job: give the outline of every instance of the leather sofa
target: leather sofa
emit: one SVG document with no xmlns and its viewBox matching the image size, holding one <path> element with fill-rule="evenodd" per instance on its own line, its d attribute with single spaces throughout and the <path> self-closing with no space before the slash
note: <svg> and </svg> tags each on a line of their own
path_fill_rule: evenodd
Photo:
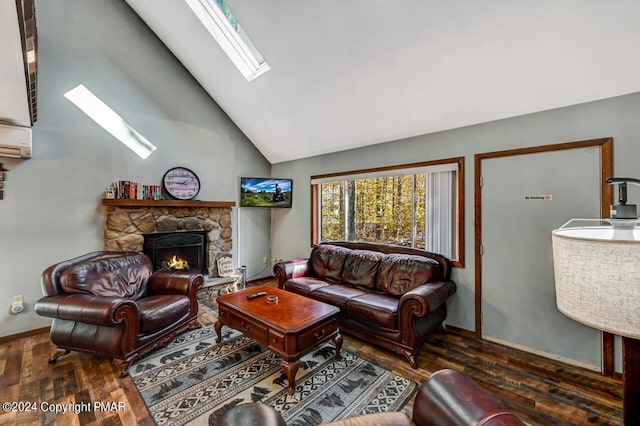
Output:
<svg viewBox="0 0 640 426">
<path fill-rule="evenodd" d="M 36 313 L 53 319 L 50 331 L 50 339 L 58 348 L 48 363 L 54 363 L 60 357 L 72 351 L 79 351 L 113 358 L 122 376 L 126 375 L 130 364 L 145 353 L 168 343 L 178 334 L 188 328 L 200 327 L 197 317 L 198 305 L 196 294 L 203 283 L 203 276 L 199 273 L 164 271 L 154 272 L 150 259 L 145 254 L 129 252 L 94 252 L 49 266 L 42 274 L 41 285 L 44 296 L 35 305 Z"/>
<path fill-rule="evenodd" d="M 392 426 L 525 426 L 523 422 L 492 395 L 463 373 L 449 369 L 435 371 L 421 386 L 414 400 L 412 418 L 401 412 L 383 412 L 351 417 L 320 425 L 321 426 L 363 426 L 367 425 Z M 219 426 L 247 426 L 251 425 L 272 426 L 282 426 L 286 424 L 279 413 L 271 407 L 260 403 L 238 405 L 225 413 L 214 425 Z"/>
<path fill-rule="evenodd" d="M 447 313 L 446 300 L 456 292 L 456 285 L 450 278 L 450 262 L 442 256 L 421 250 L 392 245 L 372 243 L 333 242 L 320 244 L 313 248 L 308 259 L 298 259 L 279 263 L 274 266 L 274 273 L 278 281 L 278 287 L 340 308 L 339 322 L 341 331 L 389 349 L 405 356 L 413 368 L 417 368 L 416 355 L 426 336 L 435 331 L 444 329 L 442 325 Z"/>
</svg>

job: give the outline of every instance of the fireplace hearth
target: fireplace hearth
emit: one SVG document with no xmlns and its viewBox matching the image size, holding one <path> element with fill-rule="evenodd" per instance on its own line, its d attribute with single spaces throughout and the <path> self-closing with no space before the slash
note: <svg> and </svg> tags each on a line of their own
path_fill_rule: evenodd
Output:
<svg viewBox="0 0 640 426">
<path fill-rule="evenodd" d="M 207 236 L 205 231 L 193 230 L 195 231 L 184 231 L 144 234 L 143 252 L 151 259 L 154 270 L 185 270 L 207 274 Z"/>
</svg>

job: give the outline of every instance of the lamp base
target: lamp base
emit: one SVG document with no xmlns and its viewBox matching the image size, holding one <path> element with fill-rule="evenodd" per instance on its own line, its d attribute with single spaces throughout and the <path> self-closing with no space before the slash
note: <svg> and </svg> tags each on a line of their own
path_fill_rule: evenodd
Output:
<svg viewBox="0 0 640 426">
<path fill-rule="evenodd" d="M 628 426 L 635 425 L 640 425 L 640 340 L 623 337 L 623 415 L 624 425 Z"/>
</svg>

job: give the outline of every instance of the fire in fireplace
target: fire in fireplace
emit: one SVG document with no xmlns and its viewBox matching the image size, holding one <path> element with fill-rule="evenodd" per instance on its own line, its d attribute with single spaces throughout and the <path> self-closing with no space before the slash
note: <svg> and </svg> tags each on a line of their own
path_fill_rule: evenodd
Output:
<svg viewBox="0 0 640 426">
<path fill-rule="evenodd" d="M 182 258 L 181 257 L 177 255 L 173 255 L 170 260 L 165 260 L 164 264 L 167 269 L 172 270 L 189 270 L 189 264 L 187 260 Z"/>
<path fill-rule="evenodd" d="M 154 270 L 186 270 L 200 272 L 207 275 L 207 242 L 206 231 L 180 231 L 162 233 L 144 234 L 143 252 L 151 258 Z"/>
</svg>

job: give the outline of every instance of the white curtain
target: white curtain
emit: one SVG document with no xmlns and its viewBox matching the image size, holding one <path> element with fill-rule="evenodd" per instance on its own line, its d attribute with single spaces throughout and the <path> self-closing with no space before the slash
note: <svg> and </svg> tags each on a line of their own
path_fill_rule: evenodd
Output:
<svg viewBox="0 0 640 426">
<path fill-rule="evenodd" d="M 453 227 L 455 226 L 455 201 L 457 197 L 456 190 L 456 171 L 442 171 L 444 172 L 426 173 L 426 191 L 425 191 L 426 203 L 425 227 L 426 231 L 426 243 L 425 250 L 440 254 L 450 259 L 454 259 L 455 248 L 457 244 L 457 237 Z"/>
</svg>

